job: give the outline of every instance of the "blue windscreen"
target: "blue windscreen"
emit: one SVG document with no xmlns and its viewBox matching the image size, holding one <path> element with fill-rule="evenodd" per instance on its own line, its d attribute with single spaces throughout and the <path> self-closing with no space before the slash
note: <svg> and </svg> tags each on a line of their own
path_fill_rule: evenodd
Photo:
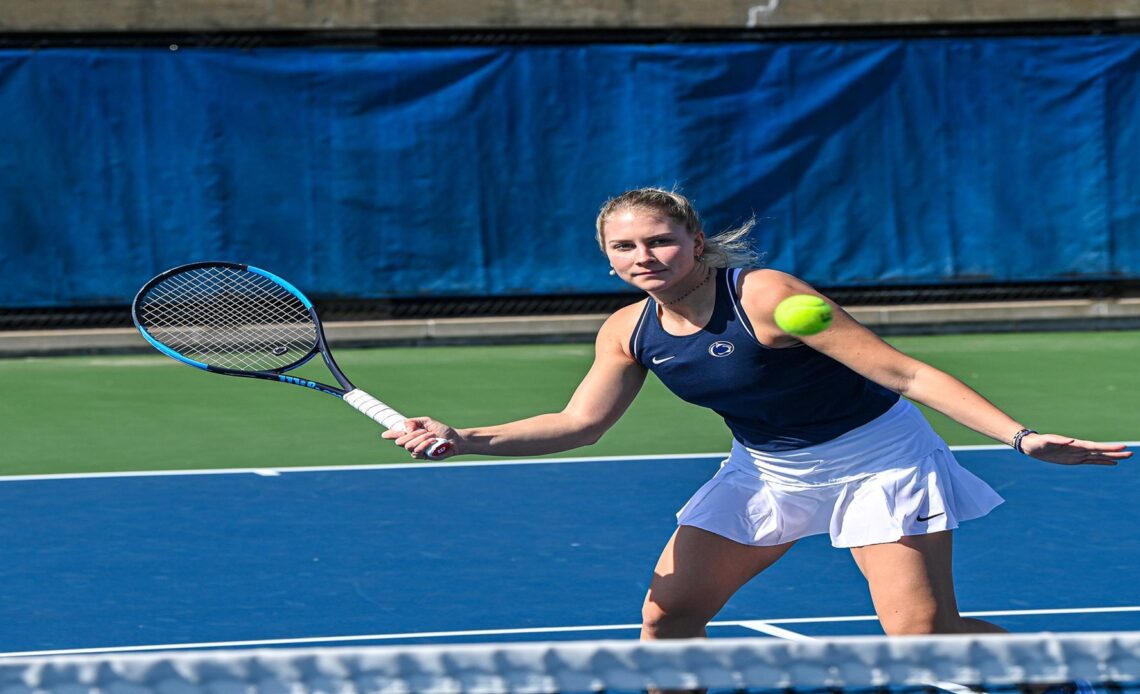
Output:
<svg viewBox="0 0 1140 694">
<path fill-rule="evenodd" d="M 0 50 L 0 306 L 54 306 L 128 301 L 140 284 L 161 269 L 197 260 L 229 260 L 262 266 L 318 297 L 367 298 L 619 292 L 594 239 L 594 215 L 606 198 L 644 184 L 678 188 L 695 200 L 711 233 L 756 217 L 755 243 L 768 264 L 823 286 L 1124 278 L 1140 276 L 1140 36 L 1120 35 L 630 45 L 626 44 L 357 49 L 101 48 Z"/>
</svg>

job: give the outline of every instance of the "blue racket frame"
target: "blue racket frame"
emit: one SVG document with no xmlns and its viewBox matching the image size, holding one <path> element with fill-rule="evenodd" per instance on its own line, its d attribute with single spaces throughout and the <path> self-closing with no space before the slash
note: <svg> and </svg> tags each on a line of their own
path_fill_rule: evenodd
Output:
<svg viewBox="0 0 1140 694">
<path fill-rule="evenodd" d="M 247 264 L 224 261 L 200 261 L 175 267 L 161 273 L 142 286 L 131 303 L 132 321 L 144 339 L 160 352 L 178 361 L 196 368 L 218 374 L 282 382 L 320 391 L 339 398 L 356 388 L 343 373 L 331 355 L 326 340 L 322 323 L 312 302 L 290 282 L 268 271 Z M 187 357 L 159 341 L 150 334 L 139 315 L 139 307 L 143 299 L 151 289 L 174 275 L 207 267 L 220 267 L 251 272 L 269 279 L 297 298 L 306 308 L 315 326 L 316 340 L 313 348 L 299 359 L 282 367 L 270 370 L 247 371 L 214 366 Z M 289 375 L 287 373 L 305 365 L 317 355 L 321 356 L 340 387 Z"/>
</svg>

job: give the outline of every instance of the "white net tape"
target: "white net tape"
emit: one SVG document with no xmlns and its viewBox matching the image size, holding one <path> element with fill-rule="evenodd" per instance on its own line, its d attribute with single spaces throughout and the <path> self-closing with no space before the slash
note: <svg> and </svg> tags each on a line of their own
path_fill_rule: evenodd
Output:
<svg viewBox="0 0 1140 694">
<path fill-rule="evenodd" d="M 138 692 L 328 692 L 443 693 L 639 691 L 649 688 L 716 688 L 764 690 L 885 687 L 904 688 L 939 681 L 994 687 L 1084 679 L 1093 682 L 1136 682 L 1140 671 L 1140 636 L 1129 633 L 1108 634 L 967 636 L 894 638 L 856 637 L 804 642 L 760 638 L 655 642 L 618 641 L 187 652 L 0 658 L 0 693 L 61 691 Z"/>
</svg>

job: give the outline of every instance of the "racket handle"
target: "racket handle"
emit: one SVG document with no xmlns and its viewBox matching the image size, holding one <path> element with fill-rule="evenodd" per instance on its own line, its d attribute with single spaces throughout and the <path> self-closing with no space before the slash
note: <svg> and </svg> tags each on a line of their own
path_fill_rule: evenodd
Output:
<svg viewBox="0 0 1140 694">
<path fill-rule="evenodd" d="M 389 430 L 404 431 L 403 423 L 407 418 L 386 404 L 360 389 L 355 389 L 343 395 L 343 400 L 360 412 Z M 428 458 L 440 458 L 447 454 L 452 445 L 450 441 L 440 438 L 436 438 L 425 452 Z"/>
</svg>

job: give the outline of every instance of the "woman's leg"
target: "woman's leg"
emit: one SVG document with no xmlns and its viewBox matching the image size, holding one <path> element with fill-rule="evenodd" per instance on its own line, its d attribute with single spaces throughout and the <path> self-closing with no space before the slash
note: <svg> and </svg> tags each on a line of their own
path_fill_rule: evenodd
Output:
<svg viewBox="0 0 1140 694">
<path fill-rule="evenodd" d="M 958 612 L 952 575 L 952 530 L 921 535 L 905 536 L 895 542 L 851 548 L 853 557 L 868 582 L 875 609 L 885 634 L 892 635 L 1004 632 L 1002 628 L 981 620 L 961 617 Z"/>
<path fill-rule="evenodd" d="M 743 584 L 775 562 L 791 547 L 793 542 L 766 548 L 741 544 L 707 531 L 690 526 L 680 526 L 666 545 L 659 559 L 642 609 L 643 621 L 641 638 L 645 640 L 700 637 L 705 635 L 705 626 L 727 601 Z"/>
</svg>

